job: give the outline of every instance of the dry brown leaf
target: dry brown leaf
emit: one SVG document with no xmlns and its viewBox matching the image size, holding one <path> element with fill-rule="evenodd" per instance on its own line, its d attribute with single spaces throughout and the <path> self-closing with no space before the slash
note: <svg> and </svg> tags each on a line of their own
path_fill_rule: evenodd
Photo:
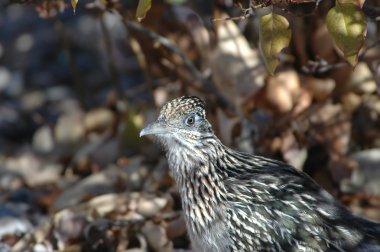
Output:
<svg viewBox="0 0 380 252">
<path fill-rule="evenodd" d="M 295 137 L 291 132 L 285 132 L 282 138 L 282 143 L 281 150 L 283 154 L 284 159 L 290 164 L 296 168 L 300 170 L 302 170 L 305 160 L 306 162 L 307 154 L 307 150 L 299 145 L 296 138 Z"/>
<path fill-rule="evenodd" d="M 264 84 L 264 78 L 266 74 L 266 71 L 260 59 L 258 50 L 250 47 L 248 42 L 239 29 L 235 22 L 230 20 L 216 23 L 217 45 L 207 58 L 208 60 L 207 64 L 213 72 L 212 76 L 221 93 L 234 104 L 239 108 L 241 108 L 242 104 L 249 98 L 255 95 Z"/>
<path fill-rule="evenodd" d="M 317 78 L 310 76 L 304 76 L 302 79 L 303 87 L 310 92 L 313 98 L 319 101 L 321 101 L 325 100 L 329 98 L 335 87 L 335 81 L 332 79 L 326 78 L 328 79 L 323 79 Z"/>
<path fill-rule="evenodd" d="M 85 114 L 84 119 L 84 126 L 87 132 L 90 131 L 99 131 L 101 132 L 108 129 L 110 129 L 115 126 L 114 125 L 116 119 L 114 113 L 108 109 L 104 108 L 97 108 Z"/>
<path fill-rule="evenodd" d="M 377 89 L 377 84 L 371 71 L 367 64 L 363 62 L 359 62 L 356 66 L 351 75 L 351 80 L 347 87 L 349 89 L 357 92 L 361 94 L 369 94 L 374 93 Z"/>
<path fill-rule="evenodd" d="M 270 105 L 276 112 L 283 113 L 290 112 L 294 105 L 297 100 L 301 90 L 300 87 L 300 80 L 298 75 L 295 71 L 291 70 L 292 71 L 284 71 L 277 74 L 268 78 L 265 93 L 266 98 Z"/>
</svg>

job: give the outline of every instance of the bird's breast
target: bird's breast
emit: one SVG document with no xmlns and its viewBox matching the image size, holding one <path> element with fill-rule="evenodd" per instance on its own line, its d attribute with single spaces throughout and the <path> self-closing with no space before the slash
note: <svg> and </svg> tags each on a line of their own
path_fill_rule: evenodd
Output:
<svg viewBox="0 0 380 252">
<path fill-rule="evenodd" d="M 215 204 L 210 197 L 207 201 L 200 196 L 203 192 L 196 192 L 193 196 L 189 192 L 188 197 L 182 196 L 182 203 L 185 216 L 185 219 L 189 234 L 191 240 L 195 251 L 228 251 L 231 243 L 228 233 L 228 227 L 226 224 L 227 219 L 226 216 L 226 207 L 224 203 Z M 204 196 L 206 199 L 208 196 Z"/>
<path fill-rule="evenodd" d="M 228 235 L 228 226 L 226 225 L 227 217 L 227 204 L 225 200 L 223 185 L 217 176 L 213 176 L 211 172 L 205 167 L 199 166 L 197 167 L 185 168 L 186 176 L 179 175 L 176 179 L 181 196 L 182 204 L 189 235 L 197 251 L 227 251 L 230 243 Z"/>
</svg>

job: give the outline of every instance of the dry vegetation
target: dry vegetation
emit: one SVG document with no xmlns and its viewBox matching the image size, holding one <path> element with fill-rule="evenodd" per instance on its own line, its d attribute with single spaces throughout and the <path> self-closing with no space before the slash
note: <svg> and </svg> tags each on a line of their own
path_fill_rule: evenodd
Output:
<svg viewBox="0 0 380 252">
<path fill-rule="evenodd" d="M 380 39 L 379 11 L 380 1 L 356 1 L 365 12 L 367 23 L 367 38 L 358 54 L 358 62 L 355 68 L 349 64 L 333 42 L 326 27 L 326 14 L 333 5 L 332 1 L 304 2 L 274 1 L 272 6 L 241 12 L 246 1 L 180 1 L 179 5 L 157 0 L 140 24 L 135 19 L 136 1 L 99 0 L 79 1 L 74 15 L 70 4 L 61 0 L 3 2 L 0 11 L 0 251 L 135 251 L 181 251 L 190 249 L 182 215 L 179 195 L 169 173 L 164 155 L 150 140 L 138 138 L 139 129 L 156 117 L 158 108 L 174 97 L 187 94 L 201 96 L 208 104 L 208 116 L 217 134 L 226 145 L 248 152 L 283 160 L 306 172 L 356 213 L 380 221 Z M 289 21 L 292 37 L 289 46 L 278 55 L 279 64 L 274 75 L 268 75 L 259 48 L 259 18 L 272 7 Z"/>
</svg>

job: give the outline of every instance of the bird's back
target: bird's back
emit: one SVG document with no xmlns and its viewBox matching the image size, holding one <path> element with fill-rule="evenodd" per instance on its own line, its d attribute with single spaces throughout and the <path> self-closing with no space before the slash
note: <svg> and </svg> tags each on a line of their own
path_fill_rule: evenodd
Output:
<svg viewBox="0 0 380 252">
<path fill-rule="evenodd" d="M 230 232 L 233 242 L 232 249 L 236 251 L 341 251 L 380 251 L 380 225 L 355 216 L 305 174 L 284 163 L 261 157 L 241 153 L 229 149 L 225 152 L 227 159 L 217 163 L 221 173 L 226 175 L 224 181 L 228 195 L 228 221 L 231 227 Z"/>
</svg>

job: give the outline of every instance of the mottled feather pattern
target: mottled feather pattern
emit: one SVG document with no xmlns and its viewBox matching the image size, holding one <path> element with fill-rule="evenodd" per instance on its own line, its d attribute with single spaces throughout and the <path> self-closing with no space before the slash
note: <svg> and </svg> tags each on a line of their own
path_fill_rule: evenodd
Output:
<svg viewBox="0 0 380 252">
<path fill-rule="evenodd" d="M 154 134 L 165 149 L 170 169 L 179 189 L 187 227 L 194 251 L 337 251 L 380 251 L 380 224 L 355 216 L 339 203 L 307 175 L 284 163 L 263 157 L 237 152 L 223 145 L 213 132 L 210 123 L 206 120 L 205 103 L 197 97 L 180 97 L 166 104 L 162 109 L 156 123 L 149 127 L 164 127 L 165 131 L 151 131 L 160 133 Z"/>
<path fill-rule="evenodd" d="M 174 121 L 179 118 L 181 118 L 185 115 L 190 111 L 198 113 L 204 118 L 206 118 L 205 107 L 205 105 L 203 101 L 197 97 L 193 96 L 189 96 L 187 97 L 183 97 L 176 99 L 169 103 L 166 103 L 161 110 L 160 117 L 162 119 L 166 118 L 170 118 L 170 120 Z"/>
</svg>

